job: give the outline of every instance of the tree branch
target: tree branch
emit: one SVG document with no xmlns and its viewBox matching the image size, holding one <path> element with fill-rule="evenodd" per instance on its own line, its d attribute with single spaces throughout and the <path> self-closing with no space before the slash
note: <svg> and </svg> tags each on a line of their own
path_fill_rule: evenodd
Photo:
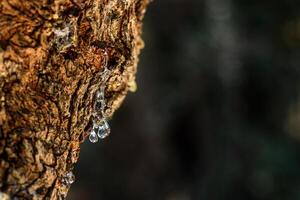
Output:
<svg viewBox="0 0 300 200">
<path fill-rule="evenodd" d="M 65 198 L 73 178 L 71 172 L 79 156 L 80 143 L 84 141 L 90 128 L 95 94 L 101 85 L 104 85 L 106 106 L 103 113 L 110 118 L 122 102 L 128 90 L 134 90 L 136 69 L 140 50 L 144 45 L 140 37 L 143 17 L 148 0 L 45 0 L 1 0 L 0 5 L 0 151 L 0 198 L 4 199 L 5 194 L 22 199 L 60 199 Z M 104 80 L 102 72 L 107 68 L 112 72 Z"/>
</svg>

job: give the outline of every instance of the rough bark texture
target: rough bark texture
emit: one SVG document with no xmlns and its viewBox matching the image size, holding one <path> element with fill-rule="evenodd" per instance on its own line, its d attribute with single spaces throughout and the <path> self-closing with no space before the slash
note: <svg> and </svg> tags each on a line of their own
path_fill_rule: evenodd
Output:
<svg viewBox="0 0 300 200">
<path fill-rule="evenodd" d="M 0 0 L 0 192 L 0 199 L 7 195 L 11 198 L 26 199 L 64 199 L 70 186 L 68 175 L 72 170 L 78 158 L 80 143 L 84 141 L 91 126 L 91 115 L 95 93 L 102 81 L 101 77 L 106 57 L 108 61 L 107 67 L 113 71 L 106 83 L 105 96 L 107 103 L 105 112 L 110 118 L 120 105 L 128 90 L 134 90 L 136 85 L 134 81 L 139 52 L 143 45 L 140 35 L 143 15 L 149 0 Z"/>
</svg>

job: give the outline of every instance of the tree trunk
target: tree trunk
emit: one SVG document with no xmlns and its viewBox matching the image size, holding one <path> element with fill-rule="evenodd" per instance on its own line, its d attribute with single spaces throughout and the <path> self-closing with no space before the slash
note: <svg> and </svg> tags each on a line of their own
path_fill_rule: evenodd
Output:
<svg viewBox="0 0 300 200">
<path fill-rule="evenodd" d="M 106 104 L 103 111 L 103 115 L 110 118 L 123 100 L 128 90 L 135 90 L 135 75 L 139 51 L 144 46 L 140 37 L 141 33 L 142 20 L 148 0 L 0 0 L 0 192 L 0 199 L 10 198 L 21 199 L 64 199 L 72 181 L 72 170 L 78 158 L 80 145 L 86 138 L 91 128 L 94 110 L 95 95 L 101 86 L 105 87 L 104 97 Z M 107 69 L 110 73 L 104 74 Z"/>
</svg>

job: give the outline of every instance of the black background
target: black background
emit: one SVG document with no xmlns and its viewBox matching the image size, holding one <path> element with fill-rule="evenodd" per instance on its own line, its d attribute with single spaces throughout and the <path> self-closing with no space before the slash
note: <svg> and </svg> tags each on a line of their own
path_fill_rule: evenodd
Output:
<svg viewBox="0 0 300 200">
<path fill-rule="evenodd" d="M 111 200 L 233 200 L 300 200 L 300 103 L 299 99 L 300 85 L 300 0 L 294 0 L 160 0 L 156 0 L 149 6 L 145 19 L 143 34 L 145 48 L 141 53 L 137 77 L 138 91 L 128 95 L 124 103 L 110 122 L 112 129 L 110 137 L 94 145 L 87 140 L 82 146 L 80 159 L 75 171 L 76 181 L 72 186 L 68 199 Z"/>
</svg>

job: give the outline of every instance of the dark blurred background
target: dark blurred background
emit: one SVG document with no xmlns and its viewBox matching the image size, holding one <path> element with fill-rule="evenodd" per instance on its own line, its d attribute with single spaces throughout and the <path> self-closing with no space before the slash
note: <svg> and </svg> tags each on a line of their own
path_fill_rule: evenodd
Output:
<svg viewBox="0 0 300 200">
<path fill-rule="evenodd" d="M 148 9 L 143 30 L 143 37 L 146 45 L 141 55 L 137 77 L 138 91 L 129 95 L 110 123 L 112 128 L 110 137 L 94 145 L 87 140 L 82 146 L 79 162 L 75 170 L 76 180 L 67 199 L 74 200 L 84 199 L 93 200 L 243 200 L 300 200 L 300 10 L 300 0 L 154 0 Z"/>
</svg>

